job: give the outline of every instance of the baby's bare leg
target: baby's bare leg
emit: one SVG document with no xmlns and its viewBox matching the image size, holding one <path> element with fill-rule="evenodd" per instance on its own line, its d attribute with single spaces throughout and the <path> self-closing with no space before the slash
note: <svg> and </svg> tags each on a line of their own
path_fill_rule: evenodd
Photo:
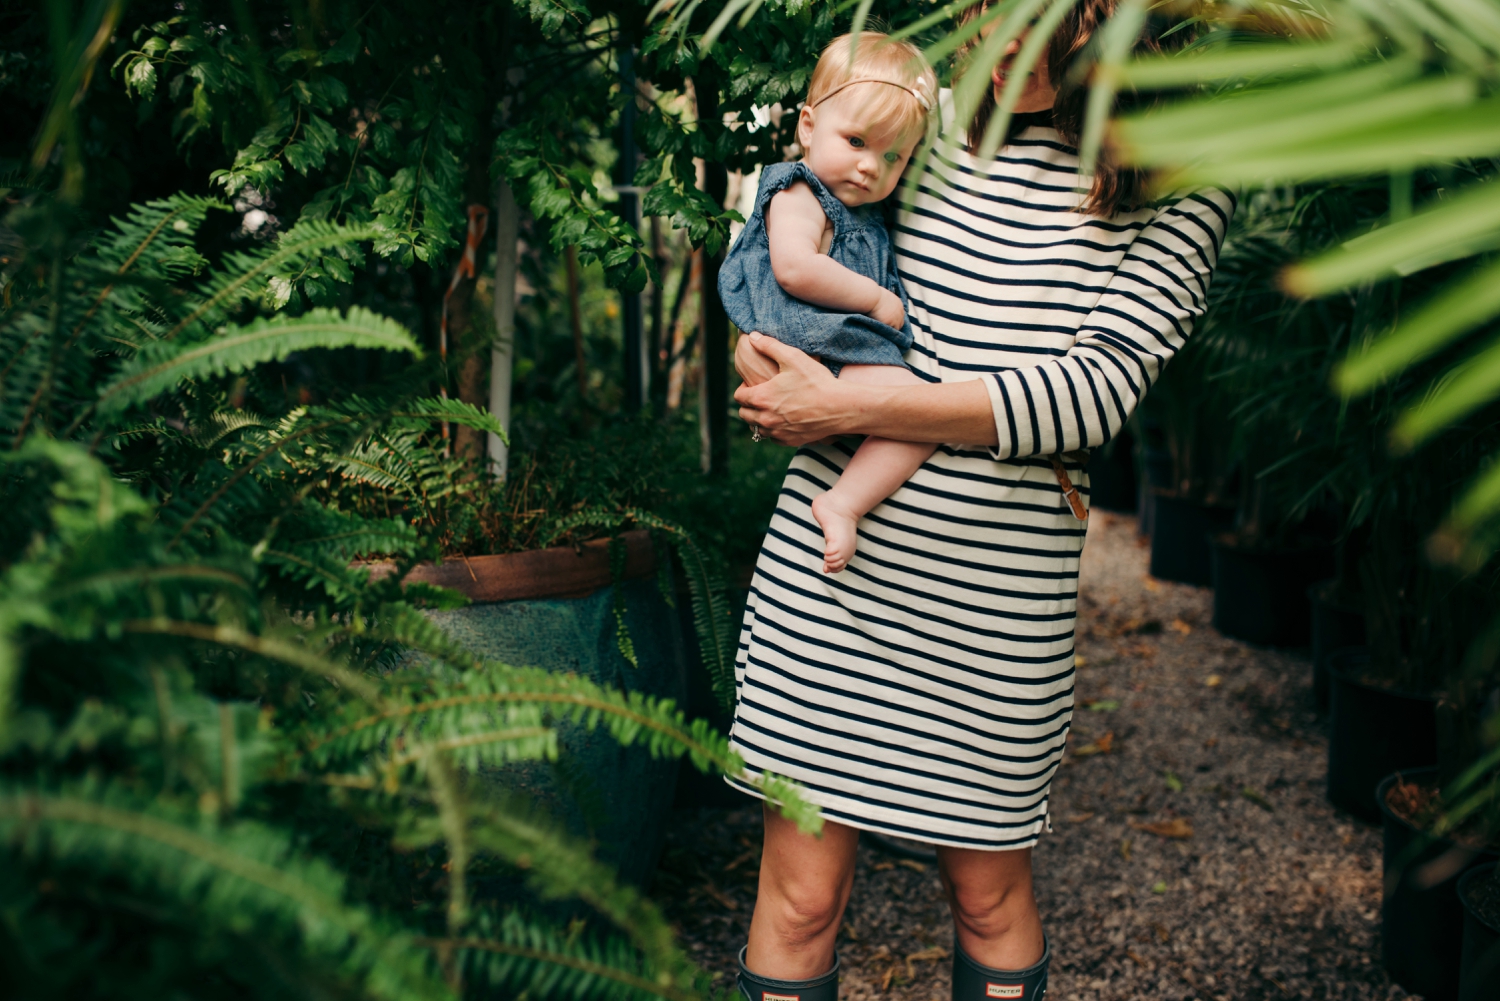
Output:
<svg viewBox="0 0 1500 1001">
<path fill-rule="evenodd" d="M 934 452 L 936 445 L 870 437 L 858 449 L 835 485 L 812 502 L 812 513 L 825 532 L 824 573 L 836 573 L 844 569 L 856 549 L 858 520 L 906 482 Z M 897 366 L 847 365 L 842 368 L 839 378 L 867 384 L 892 385 L 920 384 L 922 380 L 906 368 Z"/>
</svg>

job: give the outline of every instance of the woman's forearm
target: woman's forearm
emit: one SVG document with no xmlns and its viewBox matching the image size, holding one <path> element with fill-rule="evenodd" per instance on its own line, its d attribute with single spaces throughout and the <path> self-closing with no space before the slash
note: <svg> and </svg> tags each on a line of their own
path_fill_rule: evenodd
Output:
<svg viewBox="0 0 1500 1001">
<path fill-rule="evenodd" d="M 853 426 L 844 432 L 873 435 L 907 441 L 993 445 L 999 442 L 989 395 L 980 380 L 963 382 L 938 383 L 915 386 L 847 386 L 860 392 L 852 407 Z"/>
<path fill-rule="evenodd" d="M 806 353 L 754 332 L 742 338 L 736 352 L 736 365 L 742 373 L 755 373 L 761 356 L 779 366 L 778 375 L 757 384 L 743 384 L 734 396 L 741 406 L 741 417 L 784 444 L 799 445 L 840 434 L 871 434 L 900 440 L 938 443 L 997 444 L 998 438 L 988 391 L 980 380 L 913 386 L 881 386 L 836 380 L 824 366 Z"/>
</svg>

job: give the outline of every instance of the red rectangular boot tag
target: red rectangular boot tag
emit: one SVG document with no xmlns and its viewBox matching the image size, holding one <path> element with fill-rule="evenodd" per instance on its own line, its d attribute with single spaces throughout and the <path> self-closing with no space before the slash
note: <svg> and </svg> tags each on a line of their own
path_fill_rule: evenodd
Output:
<svg viewBox="0 0 1500 1001">
<path fill-rule="evenodd" d="M 1001 984 L 992 982 L 986 984 L 986 993 L 988 998 L 1005 999 L 1020 999 L 1024 997 L 1024 984 Z"/>
</svg>

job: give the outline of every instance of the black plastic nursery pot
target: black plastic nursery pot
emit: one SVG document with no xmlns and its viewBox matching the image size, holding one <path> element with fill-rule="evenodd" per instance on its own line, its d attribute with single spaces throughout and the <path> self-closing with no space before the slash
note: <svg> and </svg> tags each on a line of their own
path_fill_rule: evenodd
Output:
<svg viewBox="0 0 1500 1001">
<path fill-rule="evenodd" d="M 1370 662 L 1368 649 L 1361 647 L 1336 650 L 1330 660 L 1330 707 L 1327 783 L 1327 797 L 1333 805 L 1369 822 L 1380 823 L 1382 813 L 1373 791 L 1382 779 L 1393 772 L 1435 765 L 1437 758 L 1436 699 L 1431 696 L 1389 689 L 1364 682 Z"/>
<path fill-rule="evenodd" d="M 1211 540 L 1214 599 L 1213 624 L 1223 635 L 1259 645 L 1278 646 L 1306 646 L 1311 639 L 1311 607 L 1306 594 L 1312 582 L 1327 576 L 1334 569 L 1334 551 L 1331 545 L 1271 549 L 1240 546 L 1230 537 L 1220 536 Z"/>
<path fill-rule="evenodd" d="M 1137 479 L 1137 494 L 1138 534 L 1149 537 L 1153 532 L 1155 516 L 1155 499 L 1157 490 L 1169 490 L 1174 487 L 1173 478 L 1173 464 L 1171 454 L 1167 451 L 1147 448 L 1142 451 L 1142 470 Z"/>
<path fill-rule="evenodd" d="M 1212 581 L 1212 563 L 1210 538 L 1231 528 L 1235 511 L 1231 507 L 1207 505 L 1197 501 L 1181 498 L 1165 490 L 1155 489 L 1151 492 L 1153 508 L 1150 555 L 1150 574 L 1159 579 L 1207 587 Z"/>
<path fill-rule="evenodd" d="M 1385 796 L 1399 777 L 1409 781 L 1431 780 L 1436 775 L 1436 768 L 1409 769 L 1388 776 L 1377 785 L 1376 796 L 1383 820 L 1383 853 L 1387 892 L 1382 909 L 1382 956 L 1384 968 L 1396 983 L 1429 1001 L 1455 1001 L 1459 996 L 1464 917 L 1458 889 L 1460 876 L 1473 867 L 1496 859 L 1493 853 L 1467 849 L 1446 838 L 1434 838 L 1391 810 Z"/>
<path fill-rule="evenodd" d="M 1131 514 L 1137 510 L 1139 497 L 1134 456 L 1133 442 L 1128 432 L 1123 430 L 1108 445 L 1093 452 L 1087 466 L 1089 508 Z"/>
<path fill-rule="evenodd" d="M 1464 912 L 1459 989 L 1459 1001 L 1493 1001 L 1500 996 L 1500 923 L 1483 915 L 1473 899 L 1484 885 L 1495 880 L 1496 863 L 1491 862 L 1472 867 L 1458 879 L 1457 893 Z M 1489 891 L 1500 894 L 1500 885 Z"/>
<path fill-rule="evenodd" d="M 1342 648 L 1366 645 L 1365 619 L 1362 610 L 1337 600 L 1336 581 L 1330 579 L 1313 584 L 1308 591 L 1311 614 L 1310 626 L 1312 650 L 1313 690 L 1316 707 L 1319 712 L 1326 712 L 1329 704 L 1329 659 L 1334 651 Z"/>
</svg>

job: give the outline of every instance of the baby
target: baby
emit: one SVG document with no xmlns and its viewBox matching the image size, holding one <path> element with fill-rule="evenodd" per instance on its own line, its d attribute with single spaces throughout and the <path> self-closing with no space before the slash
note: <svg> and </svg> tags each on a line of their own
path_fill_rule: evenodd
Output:
<svg viewBox="0 0 1500 1001">
<path fill-rule="evenodd" d="M 719 288 L 728 316 L 743 332 L 758 331 L 817 356 L 838 378 L 883 385 L 921 384 L 902 358 L 912 342 L 905 292 L 896 273 L 890 241 L 878 204 L 893 193 L 913 151 L 925 135 L 927 115 L 936 101 L 936 78 L 916 47 L 873 32 L 862 32 L 851 64 L 849 34 L 834 39 L 820 55 L 796 129 L 804 159 L 764 168 L 753 212 L 720 269 Z M 812 512 L 825 534 L 824 573 L 840 573 L 855 553 L 858 521 L 912 476 L 934 451 L 935 445 L 870 437 L 860 446 L 835 485 L 812 502 Z"/>
</svg>

